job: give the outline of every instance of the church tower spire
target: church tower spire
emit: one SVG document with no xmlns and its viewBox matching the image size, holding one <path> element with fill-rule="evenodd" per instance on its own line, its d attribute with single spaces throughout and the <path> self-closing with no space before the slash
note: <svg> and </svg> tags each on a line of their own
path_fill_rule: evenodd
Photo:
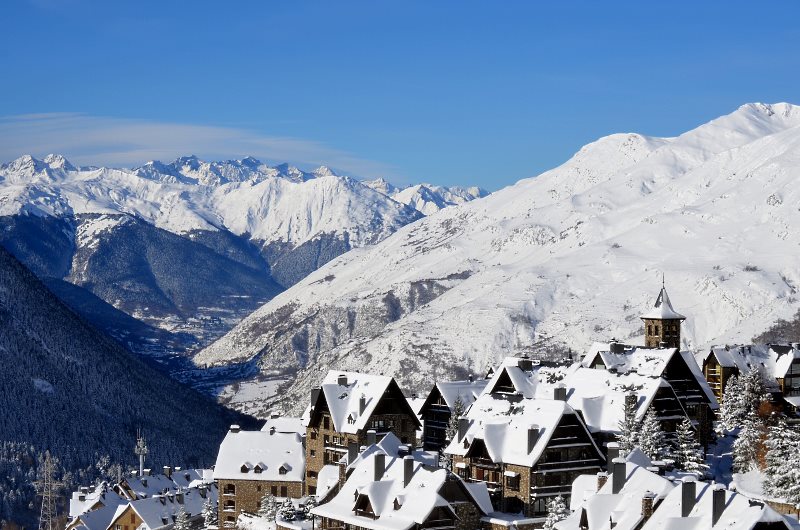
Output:
<svg viewBox="0 0 800 530">
<path fill-rule="evenodd" d="M 645 347 L 650 348 L 664 347 L 673 348 L 680 348 L 680 339 L 681 323 L 686 317 L 675 311 L 667 293 L 662 274 L 662 288 L 652 309 L 639 317 L 643 320 L 645 335 Z"/>
</svg>

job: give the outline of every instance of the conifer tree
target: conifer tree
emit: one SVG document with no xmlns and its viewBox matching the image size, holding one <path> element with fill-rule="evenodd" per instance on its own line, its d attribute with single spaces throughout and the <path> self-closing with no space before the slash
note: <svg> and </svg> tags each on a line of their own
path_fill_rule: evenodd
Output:
<svg viewBox="0 0 800 530">
<path fill-rule="evenodd" d="M 271 522 L 275 520 L 278 509 L 277 503 L 274 496 L 268 491 L 263 495 L 258 512 L 259 516 L 266 519 Z"/>
<path fill-rule="evenodd" d="M 639 432 L 639 447 L 651 460 L 658 460 L 667 455 L 667 446 L 664 434 L 660 423 L 652 407 L 648 409 L 642 422 Z"/>
<path fill-rule="evenodd" d="M 465 406 L 460 394 L 458 395 L 454 403 L 452 412 L 447 426 L 445 435 L 447 440 L 452 441 L 458 433 L 458 428 L 459 418 L 464 414 Z"/>
<path fill-rule="evenodd" d="M 733 451 L 734 455 L 734 467 L 737 472 L 744 473 L 758 468 L 758 454 L 762 443 L 763 425 L 754 411 L 750 411 L 744 421 L 740 432 L 734 443 Z"/>
<path fill-rule="evenodd" d="M 304 509 L 306 516 L 310 516 L 311 514 L 311 510 L 315 507 L 317 506 L 317 500 L 315 496 L 313 495 L 309 495 L 311 496 L 308 496 L 304 505 Z"/>
<path fill-rule="evenodd" d="M 760 406 L 763 401 L 768 401 L 769 397 L 763 377 L 759 369 L 754 366 L 747 373 L 743 378 L 743 392 L 745 405 L 748 411 L 758 411 Z"/>
<path fill-rule="evenodd" d="M 784 419 L 780 418 L 776 423 L 768 428 L 765 444 L 767 449 L 765 457 L 766 465 L 764 471 L 765 476 L 764 483 L 765 492 L 775 497 L 783 497 L 795 486 L 792 467 L 795 467 L 800 455 L 800 433 L 793 429 L 788 427 Z"/>
<path fill-rule="evenodd" d="M 562 496 L 560 495 L 551 498 L 547 503 L 547 516 L 544 523 L 543 530 L 551 530 L 555 529 L 555 525 L 559 522 L 567 518 L 570 514 L 570 512 Z"/>
<path fill-rule="evenodd" d="M 204 523 L 204 528 L 207 530 L 214 527 L 218 524 L 217 517 L 217 511 L 216 506 L 212 503 L 210 498 L 205 501 L 203 505 L 201 513 L 203 517 Z"/>
<path fill-rule="evenodd" d="M 173 530 L 191 530 L 191 525 L 189 521 L 188 515 L 185 510 L 184 506 L 181 506 L 177 513 L 175 515 L 175 521 L 173 526 Z"/>
<path fill-rule="evenodd" d="M 619 444 L 620 456 L 624 456 L 631 452 L 637 445 L 639 441 L 639 425 L 636 419 L 636 395 L 632 392 L 626 394 L 623 412 L 623 418 L 619 423 L 620 432 L 617 437 L 617 441 Z"/>
<path fill-rule="evenodd" d="M 686 471 L 696 473 L 703 475 L 708 471 L 709 467 L 705 462 L 702 447 L 696 438 L 691 420 L 686 416 L 677 427 L 677 435 L 676 446 L 673 456 L 676 462 L 676 466 Z"/>
<path fill-rule="evenodd" d="M 291 499 L 287 497 L 281 505 L 278 514 L 278 518 L 285 521 L 293 521 L 295 518 L 295 509 Z"/>
<path fill-rule="evenodd" d="M 723 393 L 719 416 L 718 429 L 720 433 L 726 430 L 731 431 L 741 426 L 747 414 L 748 408 L 745 401 L 744 388 L 743 382 L 734 374 L 728 379 Z"/>
</svg>

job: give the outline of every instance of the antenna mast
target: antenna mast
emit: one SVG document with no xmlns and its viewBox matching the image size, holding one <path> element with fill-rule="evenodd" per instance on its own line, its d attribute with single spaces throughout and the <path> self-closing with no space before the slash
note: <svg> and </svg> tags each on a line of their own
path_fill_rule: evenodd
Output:
<svg viewBox="0 0 800 530">
<path fill-rule="evenodd" d="M 137 430 L 137 442 L 135 447 L 134 452 L 139 458 L 139 477 L 143 476 L 145 458 L 148 453 L 148 449 L 144 438 L 140 430 Z"/>
</svg>

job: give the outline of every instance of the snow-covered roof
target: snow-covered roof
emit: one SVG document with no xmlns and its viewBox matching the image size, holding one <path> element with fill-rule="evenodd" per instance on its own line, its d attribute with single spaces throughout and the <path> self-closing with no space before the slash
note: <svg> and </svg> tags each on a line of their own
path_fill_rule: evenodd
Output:
<svg viewBox="0 0 800 530">
<path fill-rule="evenodd" d="M 458 398 L 460 397 L 465 409 L 470 406 L 486 387 L 489 381 L 485 379 L 477 379 L 472 381 L 468 380 L 444 382 L 437 382 L 436 386 L 447 405 L 452 411 Z"/>
<path fill-rule="evenodd" d="M 509 399 L 508 397 L 485 393 L 478 398 L 466 414 L 469 426 L 463 439 L 454 439 L 446 449 L 445 453 L 464 456 L 476 440 L 482 440 L 491 459 L 496 463 L 504 463 L 532 467 L 537 463 L 560 421 L 566 415 L 575 415 L 574 410 L 564 401 L 540 398 L 532 399 Z M 528 452 L 529 429 L 538 428 L 538 438 L 532 449 Z M 587 431 L 587 438 L 591 438 Z"/>
<path fill-rule="evenodd" d="M 662 286 L 661 290 L 652 309 L 641 316 L 640 319 L 676 319 L 685 320 L 686 317 L 675 311 L 668 296 L 666 289 Z"/>
<path fill-rule="evenodd" d="M 581 411 L 587 428 L 592 432 L 618 432 L 620 423 L 624 415 L 624 406 L 626 397 L 631 391 L 637 396 L 637 419 L 642 419 L 660 388 L 667 388 L 675 395 L 670 384 L 661 377 L 643 376 L 634 372 L 625 374 L 587 368 L 582 366 L 577 366 L 563 381 L 567 388 L 567 402 L 573 409 Z"/>
<path fill-rule="evenodd" d="M 192 488 L 204 484 L 209 484 L 214 482 L 213 471 L 212 469 L 174 469 L 171 474 L 171 478 L 177 487 L 182 488 Z"/>
<path fill-rule="evenodd" d="M 652 516 L 643 526 L 641 530 L 701 530 L 712 528 L 713 500 L 713 489 L 723 487 L 704 482 L 696 482 L 696 503 L 687 517 L 681 517 L 681 509 L 682 495 L 681 486 L 674 488 L 667 496 Z M 785 518 L 767 505 L 760 503 L 751 503 L 749 498 L 741 494 L 725 489 L 725 507 L 719 520 L 713 528 L 724 528 L 728 530 L 751 530 L 759 523 L 775 523 L 780 527 L 791 528 Z"/>
<path fill-rule="evenodd" d="M 718 346 L 711 348 L 707 355 L 714 355 L 720 366 L 728 368 L 737 368 L 741 373 L 745 373 L 754 367 L 758 369 L 765 375 L 774 378 L 781 378 L 785 376 L 795 359 L 800 359 L 800 350 L 793 345 L 777 345 L 759 344 L 753 345 Z"/>
<path fill-rule="evenodd" d="M 302 438 L 298 433 L 284 433 L 276 432 L 272 434 L 268 431 L 229 431 L 220 447 L 214 470 L 214 479 L 272 481 L 285 481 L 298 482 L 303 480 L 305 469 L 305 454 Z"/>
<path fill-rule="evenodd" d="M 106 482 L 88 489 L 90 490 L 83 494 L 80 490 L 73 492 L 69 502 L 69 517 L 74 518 L 89 511 L 99 503 L 103 506 L 115 506 L 127 501 L 107 486 Z"/>
<path fill-rule="evenodd" d="M 395 383 L 393 378 L 387 376 L 337 371 L 328 372 L 322 384 L 321 389 L 327 404 L 336 431 L 346 433 L 356 433 L 365 428 L 369 419 L 386 391 Z M 364 409 L 360 410 L 363 397 Z M 409 407 L 409 412 L 413 414 L 413 410 Z"/>
<path fill-rule="evenodd" d="M 154 496 L 177 488 L 177 486 L 171 478 L 161 474 L 155 474 L 138 477 L 140 476 L 129 477 L 124 480 L 119 491 L 124 496 L 130 495 L 130 492 L 134 493 L 130 498 L 130 500 Z"/>
<path fill-rule="evenodd" d="M 654 377 L 662 377 L 668 365 L 674 358 L 679 357 L 688 368 L 705 395 L 712 409 L 716 409 L 719 405 L 698 364 L 693 354 L 688 351 L 680 351 L 676 348 L 646 348 L 621 345 L 619 351 L 612 352 L 612 344 L 595 343 L 580 363 L 585 367 L 590 367 L 596 364 L 597 358 L 601 360 L 608 371 L 624 374 L 634 373 L 641 376 Z"/>
<path fill-rule="evenodd" d="M 585 511 L 585 517 L 590 530 L 609 528 L 609 521 L 614 521 L 614 530 L 635 530 L 642 521 L 642 500 L 645 494 L 653 495 L 654 505 L 666 497 L 675 486 L 670 480 L 646 469 L 641 463 L 650 463 L 648 458 L 637 449 L 626 457 L 625 470 L 625 483 L 618 493 L 613 493 L 613 474 L 609 473 L 606 483 L 598 490 L 597 475 L 583 475 L 574 480 L 571 501 L 572 515 L 557 525 L 558 530 L 578 530 Z"/>
<path fill-rule="evenodd" d="M 174 523 L 174 517 L 182 507 L 190 517 L 199 516 L 206 501 L 210 500 L 212 505 L 216 505 L 217 499 L 217 488 L 214 484 L 206 486 L 206 497 L 202 496 L 197 488 L 192 488 L 182 491 L 183 499 L 181 503 L 178 493 L 171 493 L 148 498 L 139 499 L 117 507 L 110 523 L 104 529 L 87 527 L 87 530 L 107 530 L 112 528 L 113 524 L 130 506 L 143 522 L 147 529 L 154 529 L 163 527 Z"/>
<path fill-rule="evenodd" d="M 308 417 L 275 417 L 267 420 L 261 430 L 267 432 L 268 432 L 273 428 L 280 433 L 292 433 L 305 434 L 308 423 Z"/>
<path fill-rule="evenodd" d="M 443 496 L 444 487 L 449 480 L 463 486 L 465 494 L 472 496 L 479 508 L 486 506 L 488 497 L 485 484 L 476 484 L 467 488 L 460 478 L 445 470 L 427 465 L 414 454 L 408 457 L 413 463 L 413 474 L 408 485 L 404 484 L 404 460 L 397 452 L 384 450 L 377 445 L 371 445 L 353 463 L 353 468 L 346 482 L 339 492 L 330 502 L 316 507 L 312 511 L 315 515 L 341 521 L 347 524 L 372 529 L 406 530 L 424 522 L 436 506 L 450 509 L 450 504 Z M 376 518 L 357 515 L 355 511 L 356 500 L 364 497 L 368 500 Z M 384 455 L 384 473 L 375 481 L 376 462 L 378 455 Z"/>
</svg>

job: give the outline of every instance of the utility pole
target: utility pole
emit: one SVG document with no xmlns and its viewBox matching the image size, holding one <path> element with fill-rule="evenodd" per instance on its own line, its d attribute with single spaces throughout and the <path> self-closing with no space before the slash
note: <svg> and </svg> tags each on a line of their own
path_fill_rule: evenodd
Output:
<svg viewBox="0 0 800 530">
<path fill-rule="evenodd" d="M 33 483 L 37 491 L 42 498 L 42 502 L 39 523 L 39 530 L 60 530 L 57 518 L 57 504 L 58 492 L 65 484 L 55 480 L 56 464 L 49 451 L 46 451 L 44 460 L 41 464 L 40 473 L 40 479 Z"/>
<path fill-rule="evenodd" d="M 148 453 L 148 449 L 144 438 L 140 431 L 137 430 L 137 442 L 134 450 L 135 454 L 139 457 L 139 477 L 143 476 L 145 458 Z"/>
</svg>

